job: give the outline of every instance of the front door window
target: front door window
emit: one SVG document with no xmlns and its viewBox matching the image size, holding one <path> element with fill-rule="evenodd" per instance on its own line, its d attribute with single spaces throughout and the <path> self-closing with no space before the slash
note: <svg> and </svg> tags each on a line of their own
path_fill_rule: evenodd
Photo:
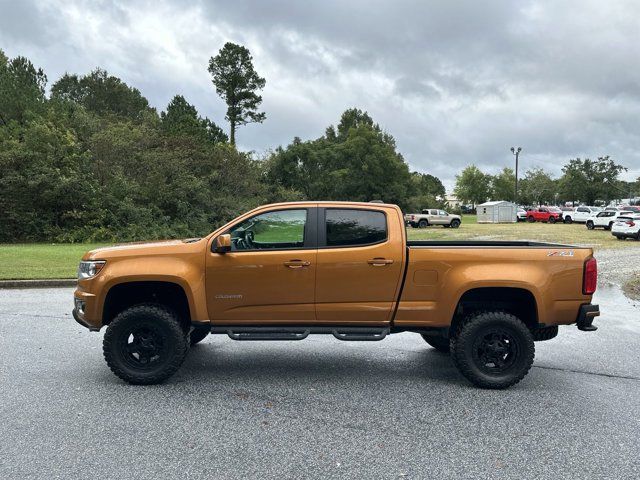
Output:
<svg viewBox="0 0 640 480">
<path fill-rule="evenodd" d="M 305 228 L 307 217 L 307 209 L 299 209 L 297 210 L 285 210 L 268 212 L 248 219 L 233 227 L 230 231 L 232 242 L 232 252 L 239 251 L 288 249 L 303 248 L 305 240 Z"/>
</svg>

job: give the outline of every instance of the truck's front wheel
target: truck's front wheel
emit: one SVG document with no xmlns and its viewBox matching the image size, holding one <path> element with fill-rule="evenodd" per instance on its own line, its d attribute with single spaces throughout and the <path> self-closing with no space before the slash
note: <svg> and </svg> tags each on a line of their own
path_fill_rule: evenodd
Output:
<svg viewBox="0 0 640 480">
<path fill-rule="evenodd" d="M 132 384 L 158 384 L 175 373 L 182 363 L 188 350 L 187 338 L 176 314 L 162 305 L 152 304 L 141 304 L 129 308 L 118 314 L 109 325 L 103 340 L 103 353 L 108 365 L 115 375 Z"/>
<path fill-rule="evenodd" d="M 479 313 L 469 318 L 459 329 L 451 344 L 451 353 L 455 364 L 463 375 L 474 384 L 482 388 L 503 389 L 519 382 L 528 372 L 533 362 L 535 351 L 533 336 L 523 322 L 513 315 L 500 311 Z"/>
<path fill-rule="evenodd" d="M 438 351 L 444 353 L 449 353 L 450 349 L 449 348 L 449 339 L 444 337 L 421 334 L 421 335 L 425 342 Z"/>
</svg>

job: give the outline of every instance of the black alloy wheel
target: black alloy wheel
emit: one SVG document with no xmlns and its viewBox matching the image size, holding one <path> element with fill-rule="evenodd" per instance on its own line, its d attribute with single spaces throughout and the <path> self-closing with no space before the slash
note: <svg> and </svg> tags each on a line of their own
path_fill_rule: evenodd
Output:
<svg viewBox="0 0 640 480">
<path fill-rule="evenodd" d="M 464 321 L 450 341 L 451 354 L 455 365 L 464 376 L 473 383 L 481 388 L 504 389 L 519 382 L 528 372 L 533 362 L 535 353 L 534 338 L 531 332 L 523 322 L 512 314 L 501 311 L 490 311 L 473 314 Z"/>
<path fill-rule="evenodd" d="M 103 351 L 106 362 L 115 375 L 132 384 L 158 384 L 175 373 L 182 363 L 188 350 L 187 335 L 176 314 L 161 304 L 140 304 L 128 308 L 118 314 L 109 324 L 103 340 Z"/>
</svg>

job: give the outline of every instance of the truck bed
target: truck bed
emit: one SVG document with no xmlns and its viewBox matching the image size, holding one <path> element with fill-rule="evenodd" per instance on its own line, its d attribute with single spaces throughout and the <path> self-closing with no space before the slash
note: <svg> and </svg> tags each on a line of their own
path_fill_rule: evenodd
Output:
<svg viewBox="0 0 640 480">
<path fill-rule="evenodd" d="M 535 299 L 539 323 L 550 325 L 575 323 L 578 310 L 582 304 L 590 303 L 590 297 L 582 293 L 584 262 L 592 256 L 592 248 L 529 241 L 408 241 L 406 267 L 403 286 L 394 322 L 398 326 L 418 325 L 439 327 L 448 325 L 462 295 L 473 290 L 485 288 L 512 289 L 529 292 Z"/>
<path fill-rule="evenodd" d="M 409 248 L 429 247 L 501 247 L 524 248 L 530 247 L 547 248 L 569 248 L 576 249 L 589 247 L 581 247 L 572 245 L 548 243 L 529 241 L 504 241 L 482 240 L 448 240 L 444 241 L 438 240 L 415 240 L 406 242 Z"/>
</svg>

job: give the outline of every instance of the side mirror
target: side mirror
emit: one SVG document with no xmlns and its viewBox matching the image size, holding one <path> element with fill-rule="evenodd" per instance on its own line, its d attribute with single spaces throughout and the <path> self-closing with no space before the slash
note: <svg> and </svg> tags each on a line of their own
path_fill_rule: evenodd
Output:
<svg viewBox="0 0 640 480">
<path fill-rule="evenodd" d="M 220 254 L 224 254 L 231 251 L 231 238 L 230 234 L 221 234 L 216 238 L 215 243 L 215 252 Z"/>
</svg>

